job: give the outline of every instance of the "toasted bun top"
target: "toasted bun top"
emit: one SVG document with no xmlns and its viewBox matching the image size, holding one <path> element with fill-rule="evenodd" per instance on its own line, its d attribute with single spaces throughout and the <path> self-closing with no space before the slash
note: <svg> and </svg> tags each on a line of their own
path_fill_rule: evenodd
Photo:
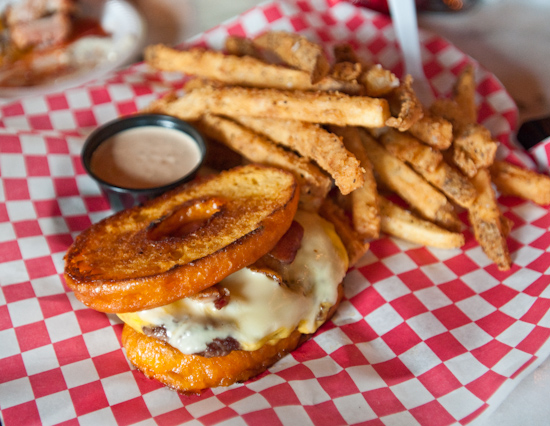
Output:
<svg viewBox="0 0 550 426">
<path fill-rule="evenodd" d="M 169 192 L 140 206 L 120 212 L 94 225 L 78 236 L 65 256 L 65 280 L 80 301 L 97 310 L 107 312 L 131 312 L 164 305 L 202 290 L 216 283 L 228 275 L 254 262 L 271 250 L 291 225 L 298 203 L 298 187 L 292 174 L 275 168 L 256 165 L 250 165 L 233 169 Z"/>
</svg>

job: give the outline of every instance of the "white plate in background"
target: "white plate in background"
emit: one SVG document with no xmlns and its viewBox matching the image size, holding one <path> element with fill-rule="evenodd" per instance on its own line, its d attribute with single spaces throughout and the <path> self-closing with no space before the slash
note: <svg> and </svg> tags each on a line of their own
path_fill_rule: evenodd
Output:
<svg viewBox="0 0 550 426">
<path fill-rule="evenodd" d="M 83 84 L 87 82 L 98 78 L 122 66 L 130 63 L 138 58 L 143 48 L 146 31 L 145 20 L 135 7 L 126 0 L 79 0 L 77 3 L 84 16 L 98 19 L 102 27 L 110 35 L 109 39 L 92 38 L 74 42 L 71 48 L 79 65 L 75 72 L 54 78 L 43 84 L 32 86 L 10 87 L 0 87 L 0 98 L 5 101 L 10 99 L 56 92 Z M 11 2 L 5 1 L 0 4 L 0 9 L 4 9 Z"/>
</svg>

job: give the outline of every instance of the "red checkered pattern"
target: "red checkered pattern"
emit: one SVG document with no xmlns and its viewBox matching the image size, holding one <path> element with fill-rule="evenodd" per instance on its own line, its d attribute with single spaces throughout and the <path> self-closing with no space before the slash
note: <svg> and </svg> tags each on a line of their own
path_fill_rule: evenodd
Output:
<svg viewBox="0 0 550 426">
<path fill-rule="evenodd" d="M 203 424 L 312 424 L 316 425 L 369 424 L 418 424 L 430 426 L 468 423 L 489 407 L 498 405 L 524 373 L 536 367 L 550 352 L 549 210 L 508 196 L 499 198 L 504 214 L 515 222 L 509 240 L 514 266 L 510 272 L 500 272 L 484 255 L 470 233 L 466 232 L 466 244 L 462 250 L 436 250 L 389 238 L 379 239 L 345 279 L 345 298 L 333 321 L 325 325 L 312 339 L 257 379 L 227 388 L 210 390 L 199 396 L 179 396 L 130 368 L 120 344 L 121 325 L 116 318 L 87 309 L 69 291 L 62 278 L 64 252 L 78 233 L 110 213 L 107 201 L 83 170 L 78 157 L 85 137 L 93 128 L 116 117 L 136 112 L 162 93 L 182 85 L 182 75 L 155 72 L 140 64 L 67 92 L 20 100 L 0 107 L 0 410 L 5 426 L 43 424 L 128 425 L 140 422 L 165 426 L 197 421 Z M 297 31 L 323 43 L 328 49 L 337 42 L 350 41 L 364 59 L 379 62 L 401 75 L 403 65 L 389 18 L 336 0 L 289 0 L 266 3 L 197 37 L 191 43 L 220 49 L 227 34 L 253 36 L 270 28 Z M 533 165 L 529 156 L 517 150 L 510 138 L 516 126 L 517 111 L 509 95 L 490 73 L 475 63 L 481 120 L 502 144 L 498 155 Z M 460 69 L 473 61 L 440 37 L 422 32 L 425 69 L 437 94 L 447 96 Z"/>
<path fill-rule="evenodd" d="M 550 138 L 546 138 L 546 139 L 542 141 L 538 144 L 529 150 L 531 155 L 534 157 L 537 164 L 540 170 L 546 173 L 550 173 Z"/>
</svg>

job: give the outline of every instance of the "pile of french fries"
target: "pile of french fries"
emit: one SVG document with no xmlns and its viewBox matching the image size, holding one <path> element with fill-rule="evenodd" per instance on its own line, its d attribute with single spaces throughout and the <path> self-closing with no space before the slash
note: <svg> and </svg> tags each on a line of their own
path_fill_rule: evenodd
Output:
<svg viewBox="0 0 550 426">
<path fill-rule="evenodd" d="M 421 105 L 414 92 L 410 75 L 400 79 L 382 66 L 361 61 L 349 44 L 335 46 L 332 61 L 321 46 L 297 34 L 273 31 L 252 39 L 229 36 L 223 52 L 199 48 L 180 50 L 162 45 L 149 46 L 145 52 L 146 62 L 156 70 L 181 72 L 194 78 L 185 85 L 183 94 L 171 93 L 152 103 L 147 111 L 171 115 L 193 122 L 210 141 L 210 153 L 216 153 L 213 163 L 219 169 L 234 166 L 233 162 L 254 162 L 277 166 L 289 170 L 296 176 L 301 188 L 300 208 L 316 211 L 333 222 L 348 251 L 352 266 L 368 250 L 370 242 L 384 233 L 422 245 L 450 249 L 464 245 L 463 224 L 458 214 L 465 209 L 475 237 L 488 257 L 503 271 L 510 269 L 512 263 L 506 241 L 512 224 L 500 213 L 495 192 L 522 197 L 542 205 L 550 204 L 550 180 L 547 176 L 495 159 L 498 144 L 486 128 L 477 123 L 473 66 L 466 66 L 455 83 L 452 98 L 437 99 L 432 105 Z"/>
</svg>

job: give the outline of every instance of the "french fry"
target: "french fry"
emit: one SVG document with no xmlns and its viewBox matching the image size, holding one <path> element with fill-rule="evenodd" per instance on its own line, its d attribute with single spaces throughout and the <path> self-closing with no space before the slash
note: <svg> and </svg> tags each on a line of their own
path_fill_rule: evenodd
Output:
<svg viewBox="0 0 550 426">
<path fill-rule="evenodd" d="M 473 202 L 477 195 L 475 188 L 468 178 L 444 161 L 441 152 L 422 143 L 411 135 L 400 132 L 394 129 L 389 129 L 381 135 L 379 139 L 387 150 L 399 159 L 411 165 L 414 169 L 417 172 L 454 202 L 463 207 L 469 207 Z"/>
<path fill-rule="evenodd" d="M 307 72 L 310 76 L 310 80 L 312 84 L 317 83 L 327 75 L 330 69 L 330 64 L 321 46 L 298 34 L 281 31 L 270 31 L 256 37 L 253 41 L 256 46 L 270 51 L 276 54 L 282 61 L 291 66 Z"/>
<path fill-rule="evenodd" d="M 159 44 L 146 47 L 144 55 L 145 61 L 154 68 L 163 71 L 176 71 L 191 75 L 222 82 L 229 85 L 239 85 L 248 87 L 271 88 L 290 90 L 310 90 L 337 91 L 350 94 L 359 94 L 362 90 L 360 83 L 340 81 L 327 77 L 315 84 L 311 82 L 310 75 L 305 71 L 293 69 L 281 65 L 271 64 L 250 56 L 226 55 L 220 52 L 196 48 L 185 50 L 179 50 Z"/>
<path fill-rule="evenodd" d="M 459 248 L 464 245 L 464 237 L 462 233 L 449 231 L 438 226 L 431 222 L 421 219 L 382 196 L 379 197 L 381 221 L 381 231 L 387 234 L 415 243 L 428 246 L 445 249 L 450 249 Z"/>
<path fill-rule="evenodd" d="M 467 65 L 459 75 L 453 89 L 453 98 L 461 111 L 464 118 L 468 123 L 477 123 L 477 109 L 475 99 L 476 85 L 475 87 L 474 69 L 472 65 Z"/>
<path fill-rule="evenodd" d="M 538 173 L 504 161 L 496 161 L 490 166 L 490 171 L 492 179 L 497 188 L 502 194 L 516 196 L 533 202 L 540 205 L 550 205 L 550 176 Z"/>
<path fill-rule="evenodd" d="M 356 82 L 360 76 L 362 72 L 362 68 L 359 63 L 345 62 L 336 62 L 331 69 L 330 74 L 331 77 L 337 80 L 343 81 Z"/>
<path fill-rule="evenodd" d="M 468 210 L 468 216 L 474 232 L 476 239 L 485 253 L 497 266 L 499 270 L 504 271 L 509 270 L 511 266 L 511 259 L 506 241 L 505 230 L 503 226 L 501 213 L 498 207 L 494 191 L 491 185 L 490 175 L 488 169 L 480 169 L 474 177 L 472 181 L 478 193 L 477 198 Z"/>
<path fill-rule="evenodd" d="M 473 177 L 479 169 L 489 167 L 494 161 L 498 144 L 492 137 L 489 130 L 476 122 L 477 114 L 474 97 L 474 87 L 465 87 L 474 85 L 473 77 L 467 71 L 463 76 L 460 86 L 454 89 L 459 96 L 460 104 L 454 99 L 439 99 L 434 102 L 430 109 L 433 113 L 451 122 L 453 129 L 453 162 L 469 177 Z"/>
<path fill-rule="evenodd" d="M 344 127 L 330 126 L 328 130 L 342 137 L 345 147 L 356 156 L 363 168 L 363 185 L 349 194 L 353 227 L 364 237 L 369 239 L 378 238 L 380 230 L 380 217 L 378 203 L 378 195 L 376 183 L 368 155 L 361 141 L 358 129 L 354 127 Z"/>
<path fill-rule="evenodd" d="M 462 207 L 467 208 L 471 206 L 477 196 L 477 192 L 474 186 L 468 178 L 446 162 L 442 161 L 434 171 L 422 171 L 422 176 L 435 187 L 445 194 L 450 199 L 458 205 Z"/>
<path fill-rule="evenodd" d="M 461 223 L 452 205 L 442 193 L 437 190 L 413 170 L 403 162 L 392 155 L 363 129 L 359 129 L 362 142 L 366 149 L 377 178 L 388 188 L 396 193 L 423 217 L 436 223 L 450 230 L 457 230 L 461 229 Z"/>
<path fill-rule="evenodd" d="M 400 85 L 400 83 L 398 78 L 390 71 L 384 68 L 381 65 L 377 64 L 366 69 L 360 77 L 359 82 L 365 87 L 365 95 L 375 97 L 381 97 L 387 95 Z"/>
<path fill-rule="evenodd" d="M 451 122 L 453 127 L 452 160 L 466 176 L 470 177 L 478 195 L 471 205 L 467 206 L 469 219 L 476 239 L 487 256 L 496 263 L 499 270 L 505 271 L 510 269 L 511 263 L 508 247 L 506 243 L 506 236 L 511 226 L 510 222 L 503 216 L 498 207 L 488 168 L 493 164 L 498 144 L 492 137 L 488 129 L 477 123 L 477 109 L 475 101 L 475 84 L 473 67 L 467 66 L 460 74 L 453 89 L 453 99 L 439 99 L 432 104 L 431 111 L 435 114 Z"/>
<path fill-rule="evenodd" d="M 185 120 L 195 120 L 207 112 L 233 117 L 248 116 L 283 119 L 298 120 L 315 123 L 332 124 L 343 126 L 350 125 L 369 127 L 381 127 L 389 116 L 389 106 L 385 99 L 373 98 L 358 96 L 353 97 L 340 93 L 285 91 L 273 89 L 258 89 L 238 87 L 224 87 L 220 88 L 205 87 L 196 89 L 177 99 L 170 99 L 162 98 L 152 103 L 150 110 L 160 112 L 178 117 Z"/>
<path fill-rule="evenodd" d="M 489 130 L 486 128 L 476 123 L 472 123 L 457 130 L 453 143 L 453 158 L 455 163 L 467 176 L 472 177 L 478 169 L 489 167 L 494 161 L 498 146 L 497 142 L 493 140 Z"/>
<path fill-rule="evenodd" d="M 412 135 L 390 128 L 380 134 L 379 140 L 389 152 L 401 160 L 408 163 L 419 170 L 434 171 L 443 159 L 443 157 L 440 151 L 420 142 L 420 141 Z"/>
<path fill-rule="evenodd" d="M 225 41 L 225 48 L 228 54 L 239 56 L 247 56 L 255 58 L 261 59 L 261 55 L 251 39 L 243 37 L 237 36 L 228 36 Z"/>
<path fill-rule="evenodd" d="M 403 132 L 409 130 L 413 124 L 423 117 L 423 108 L 412 88 L 412 77 L 408 74 L 401 82 L 399 86 L 392 91 L 388 96 L 391 111 L 393 116 L 386 121 L 386 125 L 397 129 Z"/>
<path fill-rule="evenodd" d="M 454 99 L 444 98 L 439 98 L 434 101 L 430 107 L 429 110 L 434 116 L 442 118 L 450 122 L 453 127 L 453 131 L 460 127 L 462 127 L 475 122 L 470 121 L 467 110 L 462 110 L 458 103 Z"/>
<path fill-rule="evenodd" d="M 432 109 L 438 112 L 437 113 L 452 122 L 454 127 L 460 127 L 477 122 L 477 109 L 475 97 L 476 90 L 474 68 L 472 65 L 467 65 L 460 73 L 453 87 L 453 95 L 452 99 L 438 99 Z"/>
<path fill-rule="evenodd" d="M 333 177 L 337 186 L 343 194 L 347 194 L 362 186 L 364 181 L 362 168 L 358 159 L 345 148 L 341 138 L 327 131 L 316 124 L 292 120 L 283 120 L 264 118 L 246 117 L 235 117 L 236 121 L 258 133 L 262 134 L 277 143 L 287 147 L 297 152 L 302 156 L 315 161 L 319 166 Z"/>
<path fill-rule="evenodd" d="M 356 53 L 354 48 L 348 43 L 341 43 L 334 46 L 333 50 L 335 61 L 335 63 L 340 63 L 344 62 L 351 63 L 355 63 L 363 65 Z"/>
<path fill-rule="evenodd" d="M 318 210 L 322 199 L 326 197 L 331 185 L 331 180 L 315 165 L 304 158 L 282 148 L 250 130 L 228 119 L 211 115 L 206 115 L 197 122 L 197 127 L 207 136 L 226 145 L 250 161 L 279 167 L 291 171 L 295 176 L 300 186 L 301 195 L 300 200 L 300 207 L 309 210 Z"/>
<path fill-rule="evenodd" d="M 218 81 L 204 79 L 199 77 L 194 77 L 189 80 L 185 83 L 184 88 L 185 92 L 188 93 L 194 90 L 206 87 L 216 88 L 220 88 L 225 87 L 225 84 Z M 172 100 L 176 100 L 177 96 L 173 93 Z"/>
<path fill-rule="evenodd" d="M 502 232 L 505 237 L 507 237 L 510 233 L 513 228 L 514 223 L 513 220 L 501 214 L 501 218 Z"/>
<path fill-rule="evenodd" d="M 370 64 L 360 60 L 352 46 L 347 43 L 342 43 L 334 46 L 335 66 L 341 63 L 359 65 L 362 72 L 358 77 L 358 81 L 364 86 L 364 95 L 375 97 L 381 97 L 389 94 L 401 84 L 396 75 L 384 68 L 379 64 Z"/>
<path fill-rule="evenodd" d="M 424 110 L 423 115 L 420 119 L 414 122 L 408 130 L 411 134 L 426 144 L 441 150 L 446 150 L 451 146 L 453 139 L 453 129 L 451 123 L 443 118 L 433 114 L 428 111 Z"/>
<path fill-rule="evenodd" d="M 348 255 L 350 267 L 356 264 L 361 257 L 368 251 L 370 244 L 353 228 L 343 210 L 329 198 L 325 198 L 319 210 L 319 215 L 333 224 L 336 232 L 342 241 L 346 249 Z"/>
</svg>

